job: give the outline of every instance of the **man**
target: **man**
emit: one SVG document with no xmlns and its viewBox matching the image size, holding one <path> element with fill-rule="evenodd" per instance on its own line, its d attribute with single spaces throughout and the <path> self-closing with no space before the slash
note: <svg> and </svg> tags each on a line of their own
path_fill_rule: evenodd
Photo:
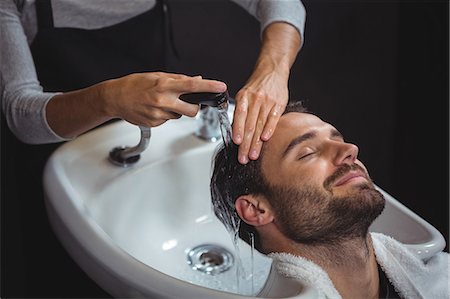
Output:
<svg viewBox="0 0 450 299">
<path fill-rule="evenodd" d="M 273 258 L 278 272 L 291 279 L 290 288 L 295 287 L 291 281 L 297 281 L 297 293 L 305 286 L 315 287 L 321 298 L 449 298 L 448 283 L 448 253 L 440 253 L 424 263 L 397 241 L 385 235 L 368 232 L 369 226 L 383 212 L 385 200 L 380 192 L 376 190 L 363 163 L 357 159 L 359 149 L 356 145 L 345 142 L 343 137 L 336 128 L 310 113 L 298 102 L 287 106 L 270 141 L 264 144 L 259 160 L 243 165 L 234 162 L 238 150 L 235 144 L 228 144 L 217 153 L 211 183 L 211 191 L 214 208 L 218 218 L 232 230 L 238 230 L 244 241 L 250 233 L 255 236 L 255 248 Z"/>
</svg>

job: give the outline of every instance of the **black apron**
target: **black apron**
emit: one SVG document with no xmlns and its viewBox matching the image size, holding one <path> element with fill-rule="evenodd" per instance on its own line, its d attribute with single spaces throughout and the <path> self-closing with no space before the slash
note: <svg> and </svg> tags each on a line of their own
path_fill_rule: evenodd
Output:
<svg viewBox="0 0 450 299">
<path fill-rule="evenodd" d="M 28 145 L 21 142 L 12 134 L 2 117 L 2 149 L 1 156 L 2 184 L 1 188 L 2 202 L 2 295 L 10 297 L 63 297 L 67 295 L 68 289 L 72 297 L 103 297 L 107 296 L 72 263 L 56 238 L 48 222 L 43 199 L 42 176 L 45 164 L 49 156 L 62 143 L 42 145 Z M 50 0 L 36 0 L 36 7 L 38 22 L 38 32 L 32 44 L 31 49 L 39 80 L 45 91 L 70 91 L 86 87 L 108 79 L 119 77 L 136 72 L 161 71 L 165 70 L 165 59 L 170 33 L 167 6 L 160 1 L 152 9 L 122 23 L 102 29 L 90 30 L 54 27 Z"/>
</svg>

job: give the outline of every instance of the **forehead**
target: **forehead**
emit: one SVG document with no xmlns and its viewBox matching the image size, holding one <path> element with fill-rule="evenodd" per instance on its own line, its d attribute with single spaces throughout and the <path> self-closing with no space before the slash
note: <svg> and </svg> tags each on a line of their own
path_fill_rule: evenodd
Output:
<svg viewBox="0 0 450 299">
<path fill-rule="evenodd" d="M 277 138 L 277 143 L 286 138 L 290 136 L 297 136 L 308 131 L 313 130 L 329 129 L 333 128 L 331 125 L 323 121 L 315 115 L 308 113 L 291 112 L 282 116 L 274 132 L 273 137 Z M 291 140 L 286 140 L 287 143 Z"/>
<path fill-rule="evenodd" d="M 323 121 L 318 117 L 312 114 L 308 113 L 291 112 L 282 116 L 279 121 L 272 137 L 264 145 L 264 152 L 270 152 L 270 156 L 278 156 L 287 146 L 292 140 L 292 139 L 312 130 L 319 131 L 324 130 L 328 131 L 335 127 Z"/>
<path fill-rule="evenodd" d="M 318 117 L 310 113 L 290 112 L 281 116 L 281 117 L 271 138 L 263 144 L 263 153 L 261 158 L 262 167 L 264 172 L 268 171 L 267 168 L 277 167 L 279 167 L 282 160 L 283 154 L 286 149 L 293 139 L 308 132 L 314 131 L 318 132 L 325 131 L 331 131 L 333 127 L 329 124 L 323 121 Z"/>
<path fill-rule="evenodd" d="M 306 125 L 307 126 L 316 125 L 327 124 L 322 120 L 317 116 L 316 115 L 309 113 L 295 112 L 291 112 L 283 115 L 280 119 L 281 124 L 287 126 L 302 126 Z"/>
</svg>

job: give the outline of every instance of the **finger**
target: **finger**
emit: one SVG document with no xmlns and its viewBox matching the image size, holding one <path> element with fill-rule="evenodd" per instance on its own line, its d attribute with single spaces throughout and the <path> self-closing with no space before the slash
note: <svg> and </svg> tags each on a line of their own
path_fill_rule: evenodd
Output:
<svg viewBox="0 0 450 299">
<path fill-rule="evenodd" d="M 146 111 L 141 112 L 141 117 L 145 117 L 151 119 L 162 119 L 166 120 L 173 119 L 177 119 L 179 118 L 183 115 L 169 110 L 164 109 L 166 108 L 156 108 L 152 106 L 150 106 L 150 108 Z"/>
<path fill-rule="evenodd" d="M 193 78 L 189 76 L 184 74 L 170 73 L 158 72 L 156 74 L 162 77 L 166 77 L 168 78 L 181 80 L 179 79 L 184 79 Z"/>
<path fill-rule="evenodd" d="M 249 154 L 249 159 L 252 160 L 256 160 L 258 159 L 262 148 L 263 142 L 259 137 L 259 135 L 255 134 L 253 139 L 252 142 L 251 148 Z"/>
<path fill-rule="evenodd" d="M 200 109 L 200 105 L 196 104 L 191 104 L 183 101 L 179 99 L 177 99 L 177 100 L 173 102 L 172 106 L 167 109 L 171 111 L 178 114 L 185 115 L 191 117 L 195 117 Z"/>
<path fill-rule="evenodd" d="M 239 96 L 239 94 L 236 98 L 236 104 L 234 112 L 232 128 L 232 138 L 234 143 L 238 145 L 242 143 L 245 125 L 248 109 L 248 100 L 246 96 Z"/>
<path fill-rule="evenodd" d="M 156 109 L 154 108 L 157 107 L 162 110 L 167 111 L 181 115 L 184 115 L 192 117 L 196 116 L 199 110 L 200 106 L 201 105 L 188 103 L 177 98 L 172 94 L 165 94 L 156 99 L 158 104 L 155 104 L 155 101 L 149 105 L 153 105 L 150 108 Z"/>
<path fill-rule="evenodd" d="M 180 94 L 194 92 L 224 92 L 228 89 L 225 83 L 220 81 L 204 79 L 195 78 L 191 78 L 187 78 L 179 80 L 174 80 L 170 83 L 168 87 L 175 92 L 177 92 Z"/>
<path fill-rule="evenodd" d="M 259 113 L 260 106 L 259 102 L 255 102 L 251 107 L 250 105 L 247 115 L 245 126 L 244 137 L 242 142 L 239 147 L 239 154 L 238 159 L 242 164 L 246 164 L 248 161 L 248 157 L 250 148 L 253 138 L 254 133 L 256 129 L 256 125 Z"/>
<path fill-rule="evenodd" d="M 264 141 L 268 141 L 271 137 L 281 116 L 282 112 L 281 111 L 282 109 L 280 105 L 275 105 L 271 110 L 268 116 L 267 121 L 265 125 L 264 130 L 261 136 L 261 140 Z"/>
<path fill-rule="evenodd" d="M 253 137 L 249 153 L 249 159 L 254 160 L 258 159 L 262 146 L 263 142 L 260 137 L 263 130 L 265 126 L 268 114 L 269 114 L 268 109 L 263 106 L 260 109 L 256 125 L 256 128 Z"/>
<path fill-rule="evenodd" d="M 163 109 L 157 109 L 153 108 L 148 111 L 144 111 L 141 117 L 142 118 L 153 124 L 161 124 L 171 119 L 177 119 L 181 117 L 181 115 L 177 113 L 175 113 L 171 111 L 167 111 Z"/>
<path fill-rule="evenodd" d="M 155 120 L 150 120 L 148 121 L 148 125 L 146 126 L 151 127 L 156 127 L 161 125 L 165 123 L 166 121 L 167 123 L 167 120 L 157 119 Z"/>
<path fill-rule="evenodd" d="M 128 119 L 125 119 L 126 121 L 131 123 L 135 125 L 149 127 L 156 127 L 166 122 L 168 120 L 166 119 L 160 118 L 158 117 L 154 118 L 153 116 L 149 116 L 143 113 L 142 114 L 136 117 L 132 120 Z"/>
<path fill-rule="evenodd" d="M 168 114 L 168 119 L 177 119 L 181 118 L 182 114 L 177 113 L 170 111 L 166 111 Z"/>
</svg>

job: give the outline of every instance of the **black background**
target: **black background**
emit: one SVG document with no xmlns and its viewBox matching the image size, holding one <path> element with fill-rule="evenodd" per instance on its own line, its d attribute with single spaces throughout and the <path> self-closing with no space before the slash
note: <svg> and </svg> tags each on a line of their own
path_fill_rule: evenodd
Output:
<svg viewBox="0 0 450 299">
<path fill-rule="evenodd" d="M 443 234 L 448 244 L 449 180 L 448 172 L 449 108 L 448 40 L 449 36 L 447 1 L 337 1 L 304 0 L 307 16 L 304 45 L 293 67 L 289 83 L 291 100 L 305 100 L 309 109 L 336 126 L 348 140 L 357 144 L 360 149 L 360 158 L 367 167 L 375 183 L 434 226 Z M 43 202 L 38 201 L 29 207 L 8 197 L 4 183 L 5 172 L 2 166 L 1 298 L 110 298 L 72 260 L 60 244 L 49 225 Z M 175 44 L 181 58 L 172 57 L 168 70 L 223 80 L 229 85 L 230 93 L 234 96 L 251 72 L 257 55 L 260 40 L 259 23 L 234 3 L 224 0 L 171 0 Z M 2 165 L 9 159 L 2 151 Z"/>
</svg>

